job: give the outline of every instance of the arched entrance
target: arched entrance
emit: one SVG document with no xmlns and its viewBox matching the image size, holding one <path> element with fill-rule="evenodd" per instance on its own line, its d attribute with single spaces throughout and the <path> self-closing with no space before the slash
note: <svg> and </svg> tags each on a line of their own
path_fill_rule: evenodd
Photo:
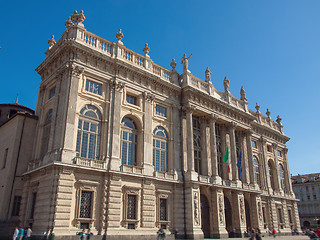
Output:
<svg viewBox="0 0 320 240">
<path fill-rule="evenodd" d="M 207 197 L 203 194 L 200 195 L 201 207 L 201 220 L 202 226 L 201 226 L 204 236 L 204 238 L 209 238 L 210 236 L 210 208 L 209 203 Z"/>
<path fill-rule="evenodd" d="M 225 212 L 226 228 L 230 231 L 232 228 L 232 208 L 230 202 L 227 197 L 224 197 Z"/>
<path fill-rule="evenodd" d="M 247 200 L 245 198 L 245 207 L 246 223 L 247 229 L 251 229 L 252 227 L 251 223 L 251 219 L 250 208 Z"/>
</svg>

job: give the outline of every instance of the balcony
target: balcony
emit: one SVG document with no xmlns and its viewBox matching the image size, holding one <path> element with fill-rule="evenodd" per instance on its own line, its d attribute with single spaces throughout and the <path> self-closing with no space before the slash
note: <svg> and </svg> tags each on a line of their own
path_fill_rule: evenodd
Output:
<svg viewBox="0 0 320 240">
<path fill-rule="evenodd" d="M 77 165 L 88 167 L 100 169 L 105 169 L 106 167 L 106 162 L 101 160 L 91 159 L 84 158 L 80 157 L 75 157 L 73 161 L 74 164 Z"/>
</svg>

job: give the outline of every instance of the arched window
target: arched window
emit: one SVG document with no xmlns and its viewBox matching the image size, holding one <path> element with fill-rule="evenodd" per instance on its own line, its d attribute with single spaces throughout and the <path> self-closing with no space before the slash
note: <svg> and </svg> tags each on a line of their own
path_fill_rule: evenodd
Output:
<svg viewBox="0 0 320 240">
<path fill-rule="evenodd" d="M 268 164 L 269 171 L 270 181 L 272 189 L 275 189 L 274 180 L 273 167 L 271 161 L 269 161 Z"/>
<path fill-rule="evenodd" d="M 253 156 L 253 161 L 254 177 L 255 179 L 257 184 L 260 186 L 261 186 L 260 171 L 259 166 L 259 162 L 256 156 Z"/>
<path fill-rule="evenodd" d="M 121 158 L 122 164 L 128 165 L 133 166 L 131 165 L 136 165 L 136 158 L 137 134 L 137 130 L 135 122 L 130 118 L 128 117 L 124 117 L 121 122 Z"/>
<path fill-rule="evenodd" d="M 279 167 L 279 171 L 280 183 L 282 189 L 285 190 L 285 180 L 284 169 L 282 165 L 283 164 L 279 164 L 278 169 Z"/>
<path fill-rule="evenodd" d="M 43 129 L 41 145 L 40 158 L 43 158 L 47 152 L 48 150 L 48 146 L 49 142 L 50 132 L 52 117 L 52 109 L 50 109 L 47 113 L 44 124 Z"/>
<path fill-rule="evenodd" d="M 201 157 L 201 134 L 200 125 L 200 121 L 198 117 L 193 117 L 193 136 L 194 154 L 194 167 L 196 172 L 200 174 L 202 174 Z"/>
<path fill-rule="evenodd" d="M 167 154 L 168 150 L 167 137 L 167 133 L 163 127 L 159 126 L 154 129 L 153 134 L 153 165 L 155 166 L 155 170 L 158 171 L 163 172 L 167 171 Z"/>
<path fill-rule="evenodd" d="M 95 107 L 91 105 L 85 105 L 81 110 L 78 124 L 77 141 L 76 148 L 77 156 L 90 159 L 99 159 L 100 147 L 101 118 L 101 114 L 99 110 Z"/>
</svg>

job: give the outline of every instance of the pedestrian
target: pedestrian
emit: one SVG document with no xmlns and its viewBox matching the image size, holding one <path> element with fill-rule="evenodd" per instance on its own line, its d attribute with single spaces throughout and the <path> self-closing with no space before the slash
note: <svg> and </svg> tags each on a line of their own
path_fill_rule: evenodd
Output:
<svg viewBox="0 0 320 240">
<path fill-rule="evenodd" d="M 275 229 L 273 227 L 272 234 L 274 238 L 276 237 L 276 233 L 277 233 Z"/>
<path fill-rule="evenodd" d="M 12 239 L 14 240 L 18 240 L 19 232 L 19 230 L 17 226 L 16 226 L 13 234 L 13 238 Z"/>
<path fill-rule="evenodd" d="M 80 235 L 80 240 L 86 240 L 86 236 L 85 229 L 84 227 L 82 231 L 77 233 L 77 235 Z"/>
<path fill-rule="evenodd" d="M 55 238 L 55 234 L 53 233 L 53 229 L 50 229 L 50 232 L 48 236 L 48 240 L 54 240 Z"/>
<path fill-rule="evenodd" d="M 253 240 L 257 240 L 256 237 L 256 233 L 254 229 L 252 228 L 250 232 L 250 238 L 248 239 Z"/>
<path fill-rule="evenodd" d="M 163 229 L 161 228 L 160 228 L 157 233 L 157 240 L 166 239 L 166 235 Z"/>
<path fill-rule="evenodd" d="M 258 227 L 256 230 L 256 239 L 258 240 L 262 240 L 261 233 L 260 229 Z"/>
<path fill-rule="evenodd" d="M 24 230 L 21 226 L 19 229 L 19 233 L 18 238 L 19 240 L 23 240 L 24 232 Z"/>
<path fill-rule="evenodd" d="M 93 234 L 90 229 L 91 228 L 88 228 L 86 236 L 86 239 L 89 240 L 91 239 L 91 237 Z"/>
<path fill-rule="evenodd" d="M 174 232 L 175 239 L 179 239 L 179 230 L 177 227 Z"/>
<path fill-rule="evenodd" d="M 31 238 L 32 233 L 31 226 L 28 226 L 26 235 L 27 239 L 28 240 L 32 239 Z"/>
</svg>

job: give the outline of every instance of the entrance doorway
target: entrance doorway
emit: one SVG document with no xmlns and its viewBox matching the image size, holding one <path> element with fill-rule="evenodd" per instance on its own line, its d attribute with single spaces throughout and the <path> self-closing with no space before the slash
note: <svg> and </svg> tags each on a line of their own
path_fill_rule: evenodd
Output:
<svg viewBox="0 0 320 240">
<path fill-rule="evenodd" d="M 251 220 L 250 208 L 247 200 L 245 198 L 245 209 L 246 221 L 246 225 L 247 229 L 250 229 L 248 230 L 252 229 Z"/>
<path fill-rule="evenodd" d="M 200 195 L 201 207 L 201 217 L 202 229 L 204 236 L 204 238 L 210 238 L 210 208 L 209 203 L 207 197 L 203 194 Z"/>
<path fill-rule="evenodd" d="M 225 213 L 226 227 L 229 231 L 233 228 L 232 221 L 232 208 L 230 202 L 227 197 L 224 197 Z"/>
</svg>

